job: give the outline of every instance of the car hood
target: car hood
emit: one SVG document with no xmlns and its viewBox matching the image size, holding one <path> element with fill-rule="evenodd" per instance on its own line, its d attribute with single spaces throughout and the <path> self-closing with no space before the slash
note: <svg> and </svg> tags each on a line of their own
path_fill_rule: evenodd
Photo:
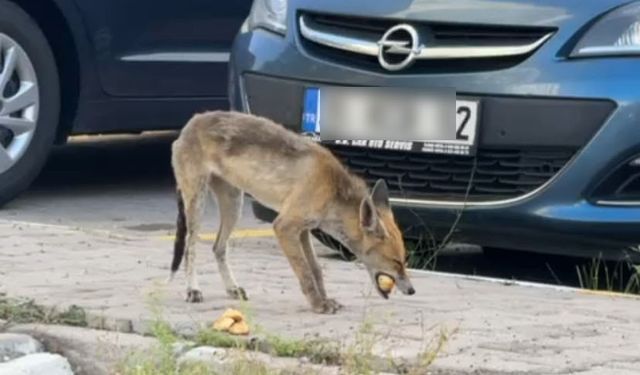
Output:
<svg viewBox="0 0 640 375">
<path fill-rule="evenodd" d="M 368 0 L 293 0 L 291 4 L 294 10 L 305 10 L 356 16 L 381 17 L 402 20 L 412 20 L 497 25 L 542 26 L 559 28 L 570 25 L 576 28 L 603 13 L 613 8 L 631 2 L 627 0 L 599 0 L 595 1 L 575 0 L 378 0 L 374 1 Z"/>
</svg>

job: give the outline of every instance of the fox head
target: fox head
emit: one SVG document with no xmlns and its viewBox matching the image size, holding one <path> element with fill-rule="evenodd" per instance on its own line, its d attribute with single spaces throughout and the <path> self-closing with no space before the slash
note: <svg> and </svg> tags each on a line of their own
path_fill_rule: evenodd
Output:
<svg viewBox="0 0 640 375">
<path fill-rule="evenodd" d="M 397 225 L 390 206 L 388 189 L 384 180 L 379 179 L 369 194 L 360 201 L 357 228 L 350 227 L 353 232 L 350 239 L 353 252 L 366 267 L 376 288 L 383 298 L 388 298 L 389 291 L 383 290 L 379 284 L 379 277 L 384 276 L 390 277 L 398 288 L 403 294 L 412 295 L 415 291 L 406 272 L 406 252 L 402 234 Z"/>
</svg>

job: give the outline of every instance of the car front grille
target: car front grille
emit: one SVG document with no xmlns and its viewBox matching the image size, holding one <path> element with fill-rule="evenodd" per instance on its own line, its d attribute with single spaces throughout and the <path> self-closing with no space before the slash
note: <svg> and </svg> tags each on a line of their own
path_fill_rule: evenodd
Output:
<svg viewBox="0 0 640 375">
<path fill-rule="evenodd" d="M 431 200 L 468 202 L 493 201 L 514 198 L 524 195 L 542 186 L 561 170 L 578 150 L 565 148 L 527 150 L 509 149 L 479 149 L 475 157 L 452 155 L 423 154 L 328 145 L 329 149 L 348 166 L 351 171 L 364 178 L 370 184 L 381 178 L 386 181 L 394 197 Z"/>
<path fill-rule="evenodd" d="M 508 45 L 517 42 L 532 42 L 539 39 L 549 32 L 550 28 L 530 27 L 498 26 L 431 22 L 416 22 L 401 20 L 405 22 L 414 24 L 427 28 L 435 40 L 440 41 L 448 40 L 454 43 L 464 43 L 472 41 L 478 43 L 501 45 Z M 401 21 L 391 19 L 354 17 L 314 13 L 305 13 L 305 16 L 319 24 L 350 30 L 370 33 L 377 37 Z"/>
<path fill-rule="evenodd" d="M 508 68 L 522 62 L 543 42 L 554 33 L 555 29 L 543 27 L 502 26 L 448 23 L 361 17 L 323 14 L 307 12 L 301 12 L 299 16 L 301 23 L 301 41 L 306 50 L 317 57 L 346 65 L 377 71 L 388 72 L 380 67 L 377 56 L 358 52 L 351 47 L 354 40 L 368 41 L 377 43 L 388 29 L 400 23 L 406 23 L 415 27 L 423 39 L 428 41 L 426 49 L 435 47 L 466 48 L 470 51 L 479 48 L 490 47 L 496 49 L 503 47 L 514 47 L 522 52 L 502 55 L 498 54 L 491 57 L 473 57 L 469 56 L 445 59 L 418 59 L 413 66 L 396 73 L 402 74 L 482 71 Z M 304 35 L 303 22 L 307 29 L 338 38 L 329 44 Z M 342 36 L 350 39 L 344 46 L 340 45 Z M 533 46 L 529 49 L 524 47 Z"/>
</svg>

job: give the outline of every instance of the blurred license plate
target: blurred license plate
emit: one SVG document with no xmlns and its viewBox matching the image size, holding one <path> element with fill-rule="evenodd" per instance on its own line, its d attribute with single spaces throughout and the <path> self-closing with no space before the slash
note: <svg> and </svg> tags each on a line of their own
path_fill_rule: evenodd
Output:
<svg viewBox="0 0 640 375">
<path fill-rule="evenodd" d="M 302 132 L 324 143 L 361 147 L 431 153 L 470 155 L 475 154 L 478 123 L 479 100 L 466 98 L 456 98 L 454 91 L 421 93 L 413 91 L 399 91 L 394 89 L 344 88 L 331 87 L 321 88 L 306 88 L 302 121 Z"/>
</svg>

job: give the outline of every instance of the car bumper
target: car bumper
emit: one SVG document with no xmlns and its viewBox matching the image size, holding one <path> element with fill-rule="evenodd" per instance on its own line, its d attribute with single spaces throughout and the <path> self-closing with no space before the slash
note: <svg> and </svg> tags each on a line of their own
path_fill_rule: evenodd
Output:
<svg viewBox="0 0 640 375">
<path fill-rule="evenodd" d="M 412 76 L 387 75 L 351 68 L 309 56 L 298 44 L 292 32 L 286 38 L 261 30 L 250 32 L 243 30 L 236 39 L 231 63 L 230 98 L 234 109 L 270 117 L 295 130 L 299 130 L 302 94 L 306 86 L 319 84 L 377 86 L 453 86 L 460 93 L 482 97 L 485 102 L 495 101 L 497 108 L 517 108 L 518 102 L 527 104 L 520 110 L 495 111 L 491 129 L 483 128 L 480 145 L 490 143 L 521 147 L 545 145 L 576 147 L 576 153 L 554 177 L 531 193 L 514 198 L 482 202 L 463 202 L 458 200 L 395 198 L 393 203 L 399 221 L 412 237 L 444 237 L 451 229 L 452 223 L 458 223 L 452 233 L 455 239 L 487 246 L 588 256 L 600 254 L 609 258 L 621 257 L 624 251 L 640 244 L 640 201 L 629 201 L 622 205 L 599 204 L 592 193 L 612 171 L 631 158 L 640 157 L 640 92 L 631 88 L 640 83 L 637 78 L 632 78 L 633 62 L 627 59 L 609 59 L 605 65 L 596 60 L 556 61 L 544 49 L 521 64 L 505 70 L 458 74 L 454 73 Z M 534 114 L 522 114 L 536 102 L 559 107 Z M 260 77 L 274 82 L 279 89 L 263 91 L 252 77 Z M 512 128 L 499 127 L 508 118 Z M 561 46 L 549 43 L 544 48 L 552 50 Z M 533 126 L 537 132 L 526 132 Z"/>
</svg>

